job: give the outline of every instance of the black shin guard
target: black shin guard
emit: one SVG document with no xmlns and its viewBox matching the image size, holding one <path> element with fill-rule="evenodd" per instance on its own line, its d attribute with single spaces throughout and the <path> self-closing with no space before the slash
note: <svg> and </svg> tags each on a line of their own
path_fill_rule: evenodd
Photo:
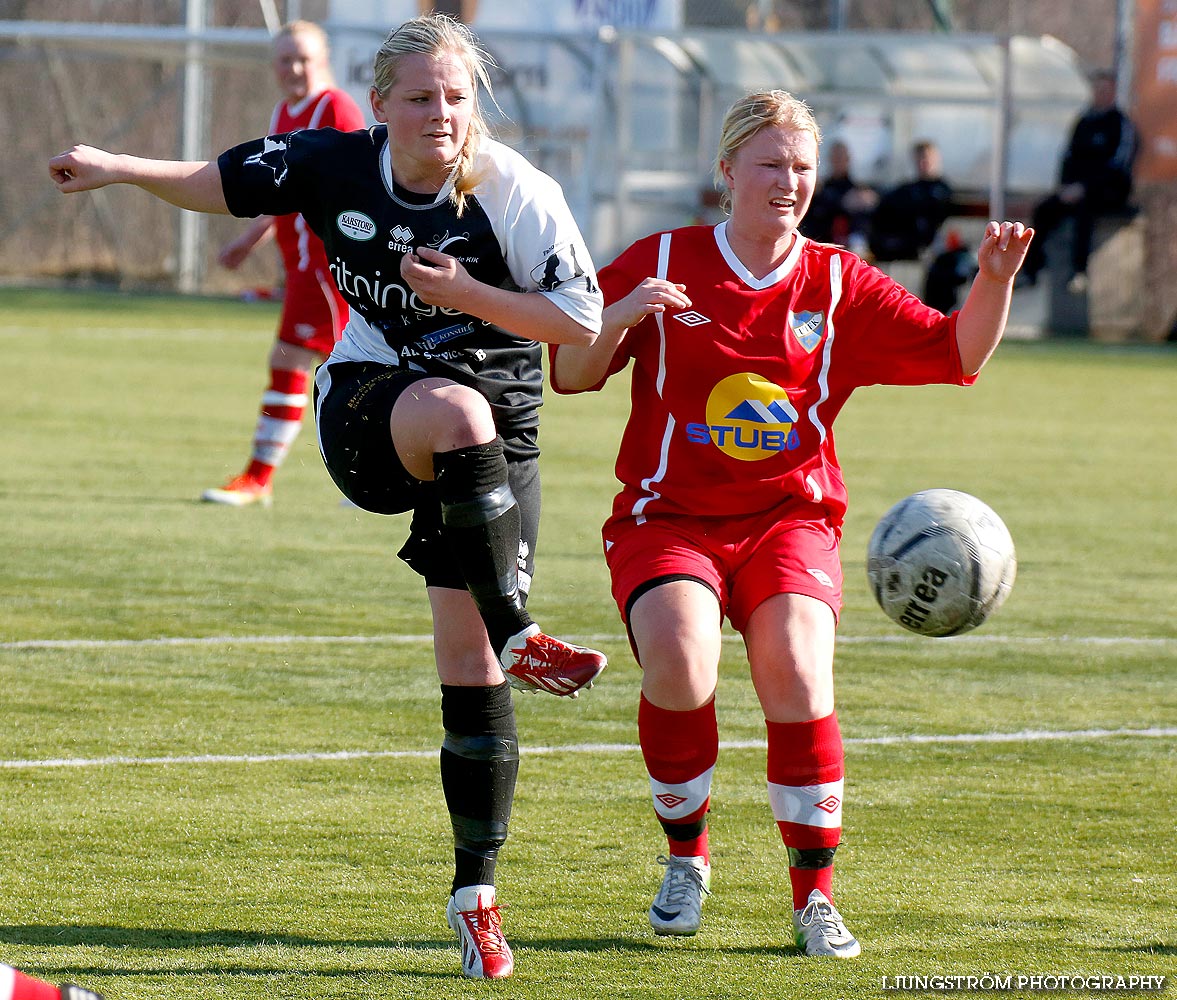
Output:
<svg viewBox="0 0 1177 1000">
<path fill-rule="evenodd" d="M 498 853 L 506 839 L 519 763 L 519 754 L 514 709 L 509 687 L 506 683 L 493 687 L 442 686 L 442 717 L 445 734 L 440 756 L 442 785 L 453 829 L 455 852 L 454 890 L 467 885 L 493 884 Z"/>
<path fill-rule="evenodd" d="M 836 847 L 801 849 L 788 847 L 789 867 L 807 870 L 816 870 L 826 868 L 833 864 Z"/>
<path fill-rule="evenodd" d="M 531 618 L 523 608 L 518 594 L 518 566 L 520 531 L 520 513 L 510 488 L 501 438 L 489 444 L 473 446 L 434 455 L 435 480 L 441 507 L 443 528 L 455 558 L 487 629 L 492 647 L 498 655 L 512 636 L 531 624 Z"/>
</svg>

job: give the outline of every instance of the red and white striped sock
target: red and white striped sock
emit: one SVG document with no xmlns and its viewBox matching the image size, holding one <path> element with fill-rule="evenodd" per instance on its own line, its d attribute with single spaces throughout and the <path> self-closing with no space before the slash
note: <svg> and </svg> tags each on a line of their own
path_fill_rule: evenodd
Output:
<svg viewBox="0 0 1177 1000">
<path fill-rule="evenodd" d="M 8 965 L 0 964 L 0 1000 L 61 1000 L 60 990 L 50 983 L 31 977 Z"/>
<path fill-rule="evenodd" d="M 275 471 L 285 460 L 293 443 L 299 434 L 304 413 L 308 404 L 309 373 L 302 370 L 290 370 L 273 368 L 271 372 L 270 385 L 263 394 L 261 410 L 255 431 L 250 464 L 246 472 L 248 476 L 263 485 L 268 484 Z"/>
<path fill-rule="evenodd" d="M 767 770 L 768 790 L 772 811 L 784 843 L 790 850 L 790 877 L 794 909 L 804 908 L 812 889 L 819 889 L 832 901 L 833 852 L 841 838 L 844 773 L 843 746 L 836 713 L 822 719 L 793 723 L 767 722 Z"/>
<path fill-rule="evenodd" d="M 641 695 L 638 716 L 639 741 L 649 776 L 655 814 L 667 835 L 669 853 L 673 856 L 700 856 L 710 863 L 706 818 L 708 812 L 713 771 L 718 757 L 718 731 L 714 701 L 692 711 L 672 711 L 655 706 Z"/>
</svg>

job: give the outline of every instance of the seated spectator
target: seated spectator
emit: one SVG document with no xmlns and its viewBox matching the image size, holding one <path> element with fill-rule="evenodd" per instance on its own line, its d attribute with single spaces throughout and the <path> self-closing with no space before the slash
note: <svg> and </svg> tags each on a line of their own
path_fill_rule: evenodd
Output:
<svg viewBox="0 0 1177 1000">
<path fill-rule="evenodd" d="M 1060 168 L 1060 184 L 1055 191 L 1036 206 L 1031 221 L 1037 237 L 1032 243 L 1022 271 L 1025 282 L 1032 285 L 1046 263 L 1044 242 L 1068 217 L 1074 220 L 1071 254 L 1071 275 L 1067 289 L 1079 295 L 1087 289 L 1087 268 L 1096 217 L 1123 211 L 1127 208 L 1132 186 L 1132 169 L 1138 147 L 1137 132 L 1131 120 L 1116 104 L 1116 77 L 1111 70 L 1100 70 L 1092 75 L 1092 103 L 1076 122 Z"/>
<path fill-rule="evenodd" d="M 804 234 L 815 241 L 845 246 L 861 255 L 868 250 L 871 214 L 879 202 L 879 195 L 873 188 L 856 182 L 851 175 L 851 156 L 849 148 L 844 141 L 833 141 L 829 148 L 830 172 L 815 193 L 801 227 Z"/>
<path fill-rule="evenodd" d="M 961 288 L 975 277 L 978 269 L 974 252 L 964 244 L 959 232 L 950 228 L 945 234 L 942 251 L 935 256 L 928 268 L 921 297 L 925 304 L 947 315 L 956 309 Z"/>
<path fill-rule="evenodd" d="M 912 153 L 916 170 L 916 178 L 900 185 L 884 194 L 871 217 L 870 248 L 876 261 L 919 260 L 922 251 L 930 247 L 941 225 L 951 213 L 953 190 L 942 177 L 942 160 L 940 150 L 934 142 L 922 140 L 913 144 Z"/>
</svg>

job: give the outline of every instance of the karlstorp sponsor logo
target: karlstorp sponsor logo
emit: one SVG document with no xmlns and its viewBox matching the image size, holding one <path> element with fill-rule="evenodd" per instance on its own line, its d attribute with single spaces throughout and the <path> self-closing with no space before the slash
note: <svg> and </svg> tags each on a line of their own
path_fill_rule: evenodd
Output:
<svg viewBox="0 0 1177 1000">
<path fill-rule="evenodd" d="M 353 240 L 362 241 L 369 241 L 375 236 L 376 226 L 372 219 L 364 213 L 355 211 L 344 211 L 338 216 L 336 223 L 339 231 Z"/>
</svg>

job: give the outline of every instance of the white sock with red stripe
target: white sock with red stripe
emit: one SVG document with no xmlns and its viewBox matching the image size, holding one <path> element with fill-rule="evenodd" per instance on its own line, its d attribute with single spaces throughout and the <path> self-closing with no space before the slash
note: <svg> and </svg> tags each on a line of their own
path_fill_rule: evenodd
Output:
<svg viewBox="0 0 1177 1000">
<path fill-rule="evenodd" d="M 250 464 L 246 472 L 248 476 L 263 485 L 268 484 L 274 472 L 285 460 L 301 429 L 301 424 L 308 402 L 309 372 L 301 370 L 273 369 L 270 376 L 270 385 L 263 394 L 261 410 L 255 431 Z"/>
<path fill-rule="evenodd" d="M 657 707 L 648 701 L 643 694 L 640 699 L 638 717 L 639 740 L 649 776 L 655 814 L 667 835 L 669 853 L 673 856 L 702 857 L 710 864 L 706 819 L 709 807 L 712 776 L 718 756 L 718 731 L 714 701 L 692 711 L 673 711 Z"/>
<path fill-rule="evenodd" d="M 790 856 L 790 877 L 794 909 L 803 909 L 812 890 L 820 889 L 832 902 L 833 853 L 841 838 L 844 779 L 843 745 L 835 712 L 822 719 L 793 723 L 767 722 L 767 769 L 768 791 L 773 814 Z"/>
<path fill-rule="evenodd" d="M 57 987 L 38 979 L 31 977 L 8 965 L 0 964 L 0 1000 L 60 1000 L 61 994 Z"/>
</svg>

